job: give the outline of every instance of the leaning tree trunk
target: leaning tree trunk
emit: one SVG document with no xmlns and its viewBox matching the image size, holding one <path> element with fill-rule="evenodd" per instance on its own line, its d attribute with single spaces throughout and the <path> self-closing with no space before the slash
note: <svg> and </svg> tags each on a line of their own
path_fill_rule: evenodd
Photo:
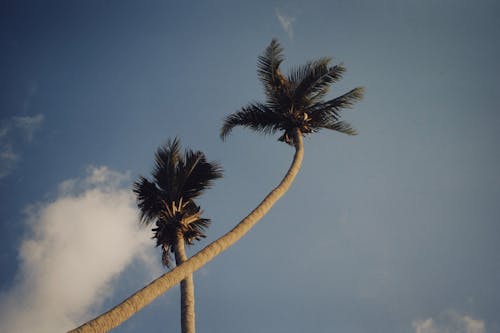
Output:
<svg viewBox="0 0 500 333">
<path fill-rule="evenodd" d="M 298 129 L 294 134 L 295 150 L 293 161 L 288 171 L 283 179 L 278 186 L 274 188 L 256 208 L 236 226 L 230 231 L 204 248 L 185 262 L 166 273 L 132 295 L 121 303 L 105 313 L 69 332 L 71 333 L 84 332 L 106 332 L 116 327 L 133 315 L 156 298 L 197 270 L 234 244 L 250 230 L 270 209 L 285 193 L 290 187 L 300 168 L 303 157 L 303 151 L 302 134 Z"/>
<path fill-rule="evenodd" d="M 181 296 L 181 333 L 195 333 L 195 304 L 194 289 L 193 274 L 191 273 L 186 276 L 181 282 L 180 286 Z M 185 251 L 184 237 L 181 231 L 178 231 L 176 237 L 176 242 L 174 246 L 174 251 L 176 263 L 176 267 L 187 261 L 187 257 Z"/>
</svg>

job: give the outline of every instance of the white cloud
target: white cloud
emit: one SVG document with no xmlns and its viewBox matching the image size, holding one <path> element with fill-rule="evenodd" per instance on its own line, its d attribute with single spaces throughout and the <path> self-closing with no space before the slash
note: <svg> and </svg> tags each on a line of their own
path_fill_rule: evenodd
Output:
<svg viewBox="0 0 500 333">
<path fill-rule="evenodd" d="M 412 323 L 415 333 L 485 333 L 485 322 L 479 319 L 475 319 L 466 314 L 460 314 L 454 311 L 449 311 L 436 318 L 438 319 L 430 318 L 417 320 Z"/>
<path fill-rule="evenodd" d="M 69 179 L 64 181 L 59 184 L 58 188 L 60 196 L 73 194 L 75 195 L 84 191 L 97 187 L 104 191 L 113 191 L 120 187 L 121 184 L 130 180 L 130 177 L 129 173 L 123 173 L 112 170 L 105 166 L 89 166 L 87 169 L 87 177 L 84 179 Z"/>
<path fill-rule="evenodd" d="M 277 9 L 275 11 L 278 20 L 284 30 L 288 35 L 288 37 L 292 40 L 294 36 L 293 25 L 295 21 L 295 18 L 282 13 Z"/>
<path fill-rule="evenodd" d="M 118 275 L 133 261 L 145 263 L 145 270 L 153 265 L 151 259 L 155 255 L 150 237 L 150 230 L 139 226 L 134 198 L 130 190 L 119 187 L 117 179 L 125 180 L 126 176 L 105 167 L 89 169 L 87 178 L 70 180 L 62 183 L 59 189 L 64 189 L 53 202 L 35 205 L 27 209 L 27 224 L 30 235 L 23 240 L 19 250 L 20 266 L 16 285 L 9 291 L 0 297 L 0 321 L 5 332 L 61 332 L 73 328 L 96 313 L 100 304 L 111 295 Z"/>
</svg>

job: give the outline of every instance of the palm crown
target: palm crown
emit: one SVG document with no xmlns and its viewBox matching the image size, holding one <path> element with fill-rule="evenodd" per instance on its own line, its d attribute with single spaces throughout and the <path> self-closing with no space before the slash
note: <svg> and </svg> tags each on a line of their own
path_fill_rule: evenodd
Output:
<svg viewBox="0 0 500 333">
<path fill-rule="evenodd" d="M 239 125 L 268 134 L 272 134 L 279 131 L 283 133 L 279 140 L 294 145 L 294 133 L 297 129 L 303 134 L 315 132 L 323 128 L 333 130 L 351 135 L 357 134 L 355 129 L 345 122 L 340 120 L 340 111 L 351 106 L 363 97 L 363 88 L 358 87 L 336 98 L 324 101 L 331 85 L 340 79 L 345 70 L 342 64 L 330 66 L 331 58 L 321 58 L 297 67 L 291 70 L 288 76 L 284 76 L 278 68 L 284 59 L 282 54 L 283 50 L 277 40 L 273 40 L 258 60 L 258 77 L 263 84 L 266 97 L 265 103 L 255 102 L 226 117 L 220 134 L 222 139 L 226 138 L 234 127 Z"/>
<path fill-rule="evenodd" d="M 158 246 L 162 246 L 162 261 L 165 266 L 170 266 L 170 253 L 173 249 L 177 232 L 181 232 L 187 244 L 192 244 L 194 240 L 198 240 L 205 237 L 204 230 L 210 225 L 210 220 L 201 217 L 202 212 L 200 208 L 194 201 L 206 189 L 210 187 L 215 179 L 222 177 L 222 168 L 216 163 L 207 161 L 205 156 L 201 151 L 185 150 L 184 154 L 181 153 L 179 139 L 174 139 L 158 149 L 155 156 L 155 167 L 152 173 L 153 182 L 141 176 L 134 184 L 133 190 L 136 194 L 142 224 L 148 224 L 155 223 L 156 227 L 152 229 Z"/>
</svg>

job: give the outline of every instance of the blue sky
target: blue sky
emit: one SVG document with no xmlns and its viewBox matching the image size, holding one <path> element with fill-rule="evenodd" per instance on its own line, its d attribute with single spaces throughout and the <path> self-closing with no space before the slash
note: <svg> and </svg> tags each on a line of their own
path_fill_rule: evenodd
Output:
<svg viewBox="0 0 500 333">
<path fill-rule="evenodd" d="M 279 332 L 500 333 L 500 223 L 500 149 L 500 44 L 499 3 L 493 0 L 465 1 L 278 1 L 177 3 L 165 1 L 1 1 L 0 5 L 0 254 L 0 319 L 3 331 L 62 332 L 111 307 L 162 273 L 159 250 L 154 248 L 149 229 L 140 229 L 130 185 L 140 175 L 149 175 L 157 146 L 178 135 L 185 146 L 204 151 L 209 159 L 222 163 L 226 176 L 200 200 L 206 216 L 214 220 L 207 239 L 189 250 L 193 253 L 231 228 L 281 180 L 294 152 L 274 138 L 237 128 L 225 143 L 217 135 L 224 117 L 247 103 L 264 98 L 256 73 L 257 58 L 273 38 L 278 38 L 286 51 L 285 68 L 327 55 L 348 68 L 344 78 L 332 88 L 332 97 L 359 85 L 366 87 L 366 97 L 343 117 L 361 132 L 356 138 L 323 131 L 305 139 L 305 164 L 291 190 L 243 240 L 195 274 L 198 331 L 203 332 Z M 178 289 L 174 288 L 118 328 L 116 332 L 167 332 L 180 331 Z"/>
</svg>

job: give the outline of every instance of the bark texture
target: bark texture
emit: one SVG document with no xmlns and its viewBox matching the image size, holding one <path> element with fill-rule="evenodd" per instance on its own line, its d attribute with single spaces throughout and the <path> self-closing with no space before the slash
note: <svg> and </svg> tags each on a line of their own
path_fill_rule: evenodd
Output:
<svg viewBox="0 0 500 333">
<path fill-rule="evenodd" d="M 193 274 L 191 273 L 182 280 L 180 285 L 181 297 L 181 333 L 195 333 L 195 306 L 194 287 Z M 177 267 L 188 260 L 185 251 L 185 245 L 182 233 L 179 231 L 176 238 L 176 242 L 174 250 L 176 265 Z"/>
<path fill-rule="evenodd" d="M 274 188 L 254 210 L 229 232 L 207 246 L 182 264 L 158 278 L 110 310 L 90 321 L 71 331 L 69 333 L 92 332 L 107 332 L 119 325 L 156 298 L 197 270 L 234 244 L 248 232 L 270 209 L 286 192 L 290 187 L 300 169 L 303 157 L 303 148 L 302 135 L 298 129 L 294 134 L 295 136 L 295 152 L 292 164 L 285 176 L 278 186 Z"/>
</svg>

